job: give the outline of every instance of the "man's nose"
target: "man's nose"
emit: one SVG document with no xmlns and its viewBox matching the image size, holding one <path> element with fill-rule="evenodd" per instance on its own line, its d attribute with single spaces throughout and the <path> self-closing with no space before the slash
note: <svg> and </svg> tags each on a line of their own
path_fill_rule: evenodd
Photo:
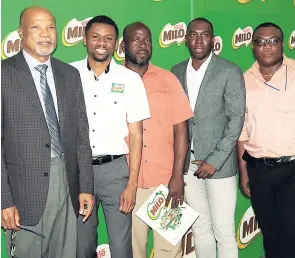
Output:
<svg viewBox="0 0 295 258">
<path fill-rule="evenodd" d="M 105 46 L 106 44 L 106 40 L 103 38 L 99 38 L 97 42 L 97 45 L 100 46 Z"/>
</svg>

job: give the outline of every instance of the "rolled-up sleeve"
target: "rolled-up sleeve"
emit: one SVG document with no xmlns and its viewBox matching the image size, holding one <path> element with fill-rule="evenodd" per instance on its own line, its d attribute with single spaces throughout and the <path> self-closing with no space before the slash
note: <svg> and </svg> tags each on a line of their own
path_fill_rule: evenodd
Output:
<svg viewBox="0 0 295 258">
<path fill-rule="evenodd" d="M 247 127 L 247 113 L 246 111 L 245 116 L 244 124 L 243 126 L 240 137 L 239 136 L 239 141 L 248 141 L 249 139 Z"/>
</svg>

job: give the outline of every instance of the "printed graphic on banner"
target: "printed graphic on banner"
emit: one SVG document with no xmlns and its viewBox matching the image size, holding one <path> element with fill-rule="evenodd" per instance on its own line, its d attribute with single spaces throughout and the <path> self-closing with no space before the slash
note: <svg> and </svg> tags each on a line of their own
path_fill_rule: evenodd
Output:
<svg viewBox="0 0 295 258">
<path fill-rule="evenodd" d="M 199 217 L 198 213 L 185 203 L 184 204 L 174 209 L 172 209 L 169 204 L 167 208 L 165 205 L 166 198 L 168 194 L 168 188 L 161 184 L 153 193 L 148 199 L 139 209 L 136 213 L 136 217 L 137 216 L 163 237 L 174 246 L 181 240 L 183 236 L 188 230 L 195 220 Z"/>
<path fill-rule="evenodd" d="M 82 41 L 85 30 L 85 27 L 87 23 L 92 17 L 89 17 L 81 21 L 79 21 L 75 18 L 69 21 L 64 28 L 62 34 L 62 43 L 66 46 L 72 46 Z"/>
<path fill-rule="evenodd" d="M 243 45 L 244 45 L 247 47 L 251 44 L 252 40 L 252 38 L 253 30 L 251 26 L 247 26 L 246 28 L 242 29 L 239 27 L 234 33 L 232 39 L 232 45 L 234 49 L 238 49 L 239 48 Z"/>
<path fill-rule="evenodd" d="M 216 55 L 220 55 L 222 51 L 223 47 L 223 42 L 221 37 L 219 36 L 215 36 L 214 40 L 214 44 L 213 51 Z"/>
<path fill-rule="evenodd" d="M 291 49 L 295 49 L 295 29 L 291 34 L 289 40 L 289 48 Z"/>
<path fill-rule="evenodd" d="M 239 3 L 244 4 L 248 3 L 252 0 L 238 0 Z M 265 2 L 267 0 L 261 0 L 261 2 Z"/>
<path fill-rule="evenodd" d="M 175 25 L 171 25 L 170 23 L 166 25 L 165 25 L 160 34 L 159 39 L 159 43 L 162 48 L 164 48 L 168 47 L 174 43 L 176 43 L 178 46 L 185 42 L 186 29 L 187 29 L 185 22 L 180 22 Z M 216 55 L 220 55 L 222 51 L 223 44 L 222 39 L 220 36 L 215 36 L 214 48 L 214 52 Z"/>
<path fill-rule="evenodd" d="M 169 23 L 165 25 L 160 34 L 159 39 L 159 43 L 162 48 L 166 48 L 175 43 L 179 46 L 180 45 L 184 42 L 185 38 L 186 30 L 186 25 L 184 22 L 180 22 L 172 26 L 170 23 Z"/>
<path fill-rule="evenodd" d="M 97 258 L 111 258 L 111 256 L 110 249 L 108 244 L 103 244 L 98 246 L 97 247 L 96 251 L 97 255 Z"/>
<path fill-rule="evenodd" d="M 241 220 L 238 228 L 237 237 L 238 246 L 241 250 L 242 249 L 246 248 L 257 236 L 257 235 L 261 234 L 261 231 L 258 225 L 252 206 L 250 206 L 244 214 Z"/>
<path fill-rule="evenodd" d="M 13 31 L 6 36 L 2 42 L 1 57 L 3 59 L 9 58 L 10 57 L 18 53 L 22 48 L 22 41 L 16 29 L 15 31 Z"/>
<path fill-rule="evenodd" d="M 123 61 L 125 59 L 125 55 L 123 50 L 121 46 L 122 40 L 123 42 L 123 37 L 121 37 L 118 42 L 118 47 L 114 54 L 115 59 L 119 61 Z"/>
</svg>

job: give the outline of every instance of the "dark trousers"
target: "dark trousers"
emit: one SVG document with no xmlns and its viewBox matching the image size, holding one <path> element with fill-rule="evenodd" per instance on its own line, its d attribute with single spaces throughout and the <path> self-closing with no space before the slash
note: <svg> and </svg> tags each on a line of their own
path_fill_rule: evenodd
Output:
<svg viewBox="0 0 295 258">
<path fill-rule="evenodd" d="M 252 206 L 263 235 L 263 240 L 266 258 L 295 258 L 295 161 L 293 161 L 279 165 L 275 167 L 266 166 L 262 160 L 255 165 L 247 163 Z"/>
</svg>

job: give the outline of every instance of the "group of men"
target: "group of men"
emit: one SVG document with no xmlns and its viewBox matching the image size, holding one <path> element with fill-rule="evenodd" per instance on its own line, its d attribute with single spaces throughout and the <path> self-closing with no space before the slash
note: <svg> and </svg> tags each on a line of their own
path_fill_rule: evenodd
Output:
<svg viewBox="0 0 295 258">
<path fill-rule="evenodd" d="M 236 175 L 239 162 L 241 188 L 251 199 L 263 235 L 266 257 L 293 257 L 295 252 L 295 104 L 295 61 L 283 55 L 283 31 L 271 22 L 259 25 L 253 32 L 253 52 L 257 62 L 243 75 L 238 66 L 213 54 L 214 35 L 213 26 L 206 18 L 197 18 L 188 23 L 185 41 L 191 58 L 171 68 L 171 72 L 152 64 L 152 32 L 146 25 L 137 21 L 124 28 L 122 45 L 118 46 L 119 29 L 112 19 L 103 15 L 92 18 L 86 25 L 83 41 L 88 53 L 86 59 L 68 65 L 50 56 L 56 46 L 56 29 L 55 18 L 46 8 L 30 7 L 21 12 L 19 34 L 22 39 L 23 51 L 2 62 L 1 91 L 2 157 L 1 224 L 6 232 L 7 249 L 10 257 L 35 257 L 96 258 L 98 216 L 96 211 L 101 203 L 105 215 L 112 258 L 145 258 L 147 249 L 148 225 L 135 216 L 136 212 L 160 184 L 166 185 L 170 191 L 165 204 L 176 207 L 185 201 L 201 215 L 192 226 L 196 257 L 203 258 L 219 258 L 238 258 L 238 250 L 235 238 Z M 154 231 L 154 258 L 182 258 L 181 242 L 174 247 Z M 125 52 L 125 62 L 120 66 L 112 57 L 118 47 Z"/>
</svg>

